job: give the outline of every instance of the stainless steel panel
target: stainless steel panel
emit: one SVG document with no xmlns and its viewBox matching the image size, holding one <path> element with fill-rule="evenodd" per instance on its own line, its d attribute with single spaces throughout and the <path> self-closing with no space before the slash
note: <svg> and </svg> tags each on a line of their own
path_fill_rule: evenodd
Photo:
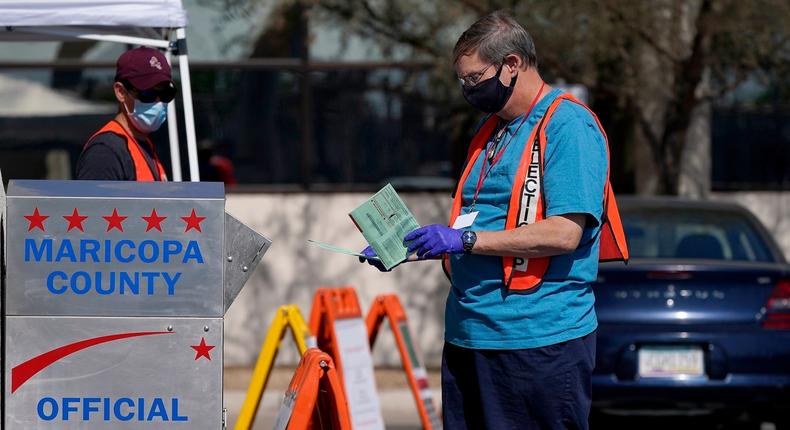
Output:
<svg viewBox="0 0 790 430">
<path fill-rule="evenodd" d="M 4 227 L 5 220 L 6 204 L 6 192 L 3 184 L 2 177 L 2 173 L 0 170 L 0 221 Z M 0 247 L 0 253 L 2 248 Z"/>
<path fill-rule="evenodd" d="M 271 241 L 243 224 L 232 216 L 225 213 L 225 263 L 224 310 L 227 311 L 253 272 L 260 260 L 271 245 Z"/>
<path fill-rule="evenodd" d="M 149 182 L 115 181 L 42 180 L 11 180 L 9 184 L 8 195 L 19 197 L 62 197 L 160 199 L 172 200 L 177 199 L 211 199 L 224 200 L 224 184 L 217 182 Z"/>
<path fill-rule="evenodd" d="M 2 179 L 2 173 L 0 170 L 0 294 L 4 294 L 5 290 L 5 272 L 6 268 L 5 253 L 5 234 L 6 194 Z M 0 334 L 0 367 L 5 368 L 4 336 Z M 0 301 L 0 333 L 4 333 L 3 328 L 5 311 L 2 299 Z M 3 411 L 4 395 L 0 400 L 0 411 Z M 0 377 L 0 383 L 4 383 L 3 377 Z M 1 429 L 5 426 L 0 426 Z"/>
<path fill-rule="evenodd" d="M 223 334 L 221 318 L 143 318 L 7 317 L 8 365 L 5 370 L 6 428 L 18 430 L 35 429 L 159 429 L 180 428 L 217 430 L 222 428 L 222 350 Z M 202 339 L 207 346 L 215 346 L 207 352 L 211 359 L 199 355 L 194 347 L 200 348 Z M 139 335 L 103 342 L 98 341 L 112 335 L 122 336 Z M 65 354 L 61 348 L 71 344 L 71 354 Z M 63 355 L 61 359 L 53 360 L 53 356 Z M 97 344 L 79 349 L 92 342 Z"/>
<path fill-rule="evenodd" d="M 8 195 L 7 259 L 9 271 L 7 279 L 6 302 L 8 315 L 165 316 L 222 316 L 224 312 L 223 301 L 223 259 L 224 199 L 153 199 L 26 196 Z M 107 231 L 110 223 L 102 217 L 112 215 L 116 209 L 119 215 L 128 217 L 121 223 L 123 231 L 116 228 Z M 69 231 L 70 224 L 63 216 L 72 216 L 75 207 L 79 215 L 89 217 L 81 223 L 82 232 L 75 223 Z M 206 218 L 187 232 L 187 222 L 182 218 L 191 216 L 194 209 L 196 215 Z M 161 231 L 141 217 L 151 216 L 154 209 L 159 217 L 166 217 L 159 225 Z M 24 217 L 36 214 L 44 216 L 43 229 Z M 54 181 L 25 181 L 37 183 L 38 191 L 46 191 L 46 184 Z M 166 195 L 172 184 L 159 184 Z M 190 188 L 195 195 L 201 187 L 197 185 Z M 10 189 L 20 192 L 22 187 L 17 184 Z M 180 185 L 174 188 L 177 196 Z"/>
</svg>

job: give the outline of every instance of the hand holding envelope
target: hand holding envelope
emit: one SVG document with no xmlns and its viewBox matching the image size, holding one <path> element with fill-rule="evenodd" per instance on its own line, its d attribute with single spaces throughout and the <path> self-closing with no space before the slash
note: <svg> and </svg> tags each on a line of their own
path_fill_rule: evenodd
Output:
<svg viewBox="0 0 790 430">
<path fill-rule="evenodd" d="M 353 251 L 311 240 L 307 242 L 327 250 L 357 256 L 370 262 L 375 261 L 385 270 L 389 270 L 408 259 L 410 254 L 404 238 L 407 234 L 419 228 L 420 226 L 408 208 L 391 185 L 388 184 L 369 199 L 348 214 L 370 245 L 368 252 L 357 253 Z"/>
</svg>

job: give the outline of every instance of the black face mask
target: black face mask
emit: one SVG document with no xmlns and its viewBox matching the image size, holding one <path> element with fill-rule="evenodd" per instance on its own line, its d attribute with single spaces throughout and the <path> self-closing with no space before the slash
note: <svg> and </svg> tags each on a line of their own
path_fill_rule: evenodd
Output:
<svg viewBox="0 0 790 430">
<path fill-rule="evenodd" d="M 499 79 L 504 64 L 498 68 L 496 75 L 478 83 L 472 87 L 462 86 L 463 95 L 468 102 L 474 107 L 482 112 L 491 113 L 499 112 L 505 105 L 511 96 L 517 80 L 517 75 L 512 78 L 510 85 L 506 87 Z"/>
</svg>

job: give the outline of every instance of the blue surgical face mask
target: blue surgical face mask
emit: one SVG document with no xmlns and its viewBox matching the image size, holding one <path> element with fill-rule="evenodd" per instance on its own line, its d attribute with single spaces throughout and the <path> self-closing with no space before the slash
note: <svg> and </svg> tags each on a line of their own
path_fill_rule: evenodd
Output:
<svg viewBox="0 0 790 430">
<path fill-rule="evenodd" d="M 127 112 L 127 117 L 139 131 L 146 133 L 150 133 L 158 130 L 165 121 L 167 117 L 167 108 L 165 103 L 159 102 L 145 103 L 135 99 L 134 102 L 134 110 L 131 112 L 124 106 Z"/>
</svg>

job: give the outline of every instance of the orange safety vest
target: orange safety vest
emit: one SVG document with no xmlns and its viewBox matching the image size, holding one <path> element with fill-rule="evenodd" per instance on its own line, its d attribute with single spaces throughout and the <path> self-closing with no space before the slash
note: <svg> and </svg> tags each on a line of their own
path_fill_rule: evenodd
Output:
<svg viewBox="0 0 790 430">
<path fill-rule="evenodd" d="M 123 137 L 127 143 L 127 147 L 134 164 L 136 181 L 167 181 L 166 173 L 153 148 L 153 144 L 150 139 L 146 139 L 148 144 L 151 148 L 151 157 L 156 167 L 158 175 L 158 179 L 145 157 L 139 143 L 134 137 L 129 135 L 125 129 L 115 120 L 111 120 L 98 131 L 92 135 L 85 147 L 86 148 L 90 145 L 96 136 L 103 133 L 109 132 Z"/>
<path fill-rule="evenodd" d="M 599 261 L 628 261 L 629 257 L 626 240 L 614 195 L 609 179 L 609 159 L 608 138 L 596 115 L 584 104 L 568 94 L 562 94 L 553 101 L 546 113 L 532 131 L 528 141 L 534 143 L 525 146 L 515 177 L 506 218 L 505 230 L 514 229 L 518 227 L 540 221 L 545 218 L 545 200 L 542 195 L 542 182 L 545 150 L 547 141 L 544 124 L 548 122 L 558 106 L 564 100 L 579 104 L 591 113 L 606 140 L 607 162 L 607 172 L 603 198 L 603 211 L 599 252 Z M 540 285 L 550 263 L 551 257 L 543 257 L 527 259 L 519 257 L 503 257 L 504 284 L 512 291 L 525 291 Z M 494 114 L 482 126 L 472 140 L 468 153 L 466 166 L 458 183 L 452 206 L 449 225 L 453 225 L 462 208 L 462 192 L 463 186 L 476 160 L 484 150 L 487 141 L 495 128 L 498 118 Z M 449 256 L 445 255 L 443 261 L 445 271 L 450 274 Z"/>
</svg>

